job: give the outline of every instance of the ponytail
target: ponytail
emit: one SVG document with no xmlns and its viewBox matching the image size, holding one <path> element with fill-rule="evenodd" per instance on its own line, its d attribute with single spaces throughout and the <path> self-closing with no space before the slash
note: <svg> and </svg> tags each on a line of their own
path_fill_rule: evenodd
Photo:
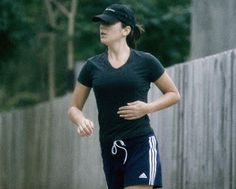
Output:
<svg viewBox="0 0 236 189">
<path fill-rule="evenodd" d="M 140 37 L 141 35 L 144 31 L 143 27 L 141 25 L 137 24 L 136 24 L 134 28 L 133 27 L 130 33 L 127 37 L 126 39 L 127 43 L 130 48 L 134 48 L 135 50 L 136 46 L 136 42 Z M 126 27 L 124 24 L 123 27 Z"/>
</svg>

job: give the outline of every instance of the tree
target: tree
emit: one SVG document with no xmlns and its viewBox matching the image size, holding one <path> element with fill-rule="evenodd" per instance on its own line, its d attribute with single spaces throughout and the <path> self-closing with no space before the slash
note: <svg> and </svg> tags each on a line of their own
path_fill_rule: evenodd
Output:
<svg viewBox="0 0 236 189">
<path fill-rule="evenodd" d="M 38 102 L 38 96 L 33 93 L 34 88 L 31 92 L 26 92 L 24 85 L 30 81 L 26 81 L 25 76 L 31 77 L 31 74 L 22 74 L 21 72 L 24 67 L 28 68 L 32 65 L 28 65 L 29 61 L 26 61 L 24 51 L 25 47 L 29 46 L 33 35 L 33 31 L 29 24 L 25 14 L 24 7 L 22 3 L 18 1 L 8 0 L 2 0 L 0 3 L 0 101 L 0 105 L 1 109 L 8 108 L 15 105 L 19 102 L 21 98 L 24 98 L 24 105 L 33 103 Z M 27 69 L 23 70 L 26 71 Z"/>
<path fill-rule="evenodd" d="M 144 26 L 145 32 L 141 37 L 136 47 L 140 50 L 149 51 L 159 58 L 164 66 L 170 66 L 177 63 L 182 62 L 188 58 L 190 46 L 190 0 L 167 1 L 163 0 L 150 0 L 137 2 L 136 0 L 120 0 L 119 2 L 131 5 L 131 6 L 135 11 L 137 22 Z M 111 0 L 103 1 L 99 0 L 95 2 L 91 0 L 80 0 L 80 7 L 82 11 L 77 18 L 76 30 L 79 31 L 75 40 L 79 42 L 80 46 L 77 47 L 76 58 L 79 59 L 86 59 L 91 56 L 104 50 L 104 46 L 100 44 L 98 33 L 98 25 L 90 21 L 93 15 L 101 13 L 105 7 L 115 2 Z M 92 48 L 89 44 L 93 44 Z M 91 6 L 92 2 L 94 6 Z"/>
<path fill-rule="evenodd" d="M 1 110 L 28 105 L 47 100 L 53 96 L 64 95 L 68 90 L 68 74 L 73 68 L 73 62 L 76 60 L 84 60 L 105 50 L 105 45 L 100 44 L 98 23 L 93 23 L 91 20 L 94 15 L 102 12 L 106 7 L 115 2 L 112 0 L 79 0 L 79 4 L 73 5 L 73 0 L 43 0 L 48 2 L 48 6 L 54 15 L 54 21 L 49 21 L 49 17 L 48 10 L 45 5 L 41 0 L 23 0 L 19 1 L 9 0 L 1 0 L 0 4 L 0 106 Z M 140 50 L 148 51 L 152 53 L 160 59 L 164 66 L 169 66 L 175 63 L 185 61 L 188 57 L 189 52 L 190 20 L 190 0 L 149 0 L 136 2 L 136 0 L 118 0 L 117 2 L 130 4 L 134 9 L 136 13 L 137 22 L 143 24 L 145 31 L 146 31 L 139 41 L 137 48 Z M 54 90 L 48 95 L 49 86 L 54 86 Z M 77 10 L 79 5 L 79 9 L 78 14 L 72 14 Z M 47 64 L 50 59 L 51 64 Z"/>
<path fill-rule="evenodd" d="M 71 90 L 74 83 L 73 80 L 71 82 L 71 78 L 73 78 L 74 60 L 74 45 L 73 45 L 75 29 L 75 19 L 77 8 L 77 4 L 78 4 L 77 0 L 71 0 L 70 4 L 70 8 L 68 11 L 67 7 L 57 0 L 45 0 L 45 2 L 47 9 L 49 17 L 49 23 L 51 27 L 55 29 L 57 27 L 56 25 L 56 21 L 57 19 L 55 15 L 60 16 L 55 12 L 59 10 L 62 15 L 66 17 L 68 19 L 67 24 L 67 60 L 68 80 L 68 85 L 70 89 Z M 50 41 L 55 44 L 55 37 L 53 38 L 51 33 Z M 54 58 L 52 56 L 51 61 L 50 65 L 54 64 L 53 63 Z M 51 48 L 52 52 L 55 52 L 55 46 Z M 53 4 L 57 9 L 58 10 L 53 10 Z M 54 86 L 53 81 L 49 84 L 53 86 Z M 51 70 L 53 70 L 52 67 Z"/>
</svg>

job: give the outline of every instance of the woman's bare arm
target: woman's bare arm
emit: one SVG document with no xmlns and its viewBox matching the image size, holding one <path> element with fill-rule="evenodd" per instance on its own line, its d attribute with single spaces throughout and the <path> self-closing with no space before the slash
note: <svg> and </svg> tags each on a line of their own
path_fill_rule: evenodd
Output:
<svg viewBox="0 0 236 189">
<path fill-rule="evenodd" d="M 161 77 L 154 82 L 155 85 L 162 91 L 163 95 L 159 98 L 153 101 L 148 103 L 140 101 L 129 102 L 126 106 L 120 107 L 118 111 L 119 116 L 125 118 L 123 119 L 132 120 L 137 119 L 143 116 L 148 113 L 155 112 L 168 107 L 178 102 L 181 98 L 179 93 L 178 90 L 173 82 L 166 72 L 164 72 Z"/>
<path fill-rule="evenodd" d="M 73 93 L 70 106 L 68 111 L 68 115 L 71 121 L 78 126 L 78 133 L 82 136 L 89 136 L 93 133 L 94 125 L 92 121 L 86 118 L 85 117 L 82 111 L 85 103 L 87 99 L 90 92 L 91 88 L 85 86 L 78 82 L 77 83 Z"/>
<path fill-rule="evenodd" d="M 164 74 L 157 80 L 154 83 L 161 91 L 163 94 L 161 97 L 156 100 L 152 102 L 148 103 L 148 113 L 155 112 L 168 107 L 175 104 L 179 101 L 180 101 L 181 97 L 178 90 L 172 80 L 166 72 L 164 72 Z"/>
</svg>

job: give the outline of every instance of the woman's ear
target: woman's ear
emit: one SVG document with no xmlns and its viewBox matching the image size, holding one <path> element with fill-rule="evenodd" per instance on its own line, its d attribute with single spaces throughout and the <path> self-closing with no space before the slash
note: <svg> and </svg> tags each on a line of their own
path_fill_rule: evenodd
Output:
<svg viewBox="0 0 236 189">
<path fill-rule="evenodd" d="M 125 26 L 127 27 L 123 28 L 123 36 L 128 36 L 131 31 L 131 27 L 129 26 Z"/>
</svg>

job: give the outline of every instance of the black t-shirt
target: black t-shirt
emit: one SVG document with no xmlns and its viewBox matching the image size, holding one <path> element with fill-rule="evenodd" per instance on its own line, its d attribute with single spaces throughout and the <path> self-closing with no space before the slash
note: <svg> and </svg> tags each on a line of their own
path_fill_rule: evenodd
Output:
<svg viewBox="0 0 236 189">
<path fill-rule="evenodd" d="M 153 132 L 152 128 L 150 126 L 148 114 L 141 118 L 134 120 L 126 120 L 117 114 L 119 107 L 127 105 L 128 102 L 132 102 L 138 100 L 147 102 L 147 95 L 150 87 L 150 83 L 156 80 L 164 73 L 164 69 L 159 60 L 149 53 L 144 52 L 131 49 L 131 53 L 126 63 L 119 68 L 115 68 L 109 63 L 107 51 L 101 54 L 95 56 L 87 60 L 80 73 L 78 79 L 80 83 L 88 87 L 92 87 L 94 91 L 95 96 L 98 109 L 98 117 L 100 128 L 100 142 L 102 143 L 109 142 L 120 139 L 127 139 L 149 134 Z"/>
</svg>

